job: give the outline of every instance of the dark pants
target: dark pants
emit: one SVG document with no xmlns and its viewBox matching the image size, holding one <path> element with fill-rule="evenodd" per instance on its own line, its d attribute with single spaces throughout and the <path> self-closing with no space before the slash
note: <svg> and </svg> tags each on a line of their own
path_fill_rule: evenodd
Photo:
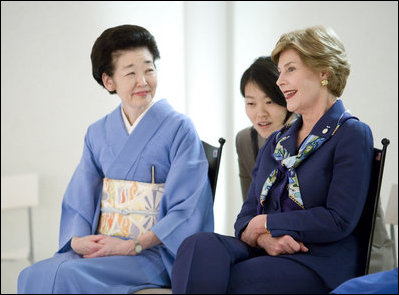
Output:
<svg viewBox="0 0 399 295">
<path fill-rule="evenodd" d="M 248 294 L 263 293 L 328 293 L 328 290 L 316 273 L 302 264 L 282 256 L 270 256 L 262 249 L 251 247 L 237 238 L 211 233 L 202 232 L 193 235 L 186 239 L 179 248 L 172 272 L 172 293 L 196 293 L 203 294 L 244 293 Z"/>
</svg>

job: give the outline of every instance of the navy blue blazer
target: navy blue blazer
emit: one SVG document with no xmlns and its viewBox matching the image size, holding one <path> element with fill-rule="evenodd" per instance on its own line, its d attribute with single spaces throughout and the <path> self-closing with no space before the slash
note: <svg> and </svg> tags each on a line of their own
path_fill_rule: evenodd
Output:
<svg viewBox="0 0 399 295">
<path fill-rule="evenodd" d="M 273 237 L 289 235 L 309 248 L 309 252 L 281 255 L 279 257 L 296 260 L 314 270 L 324 281 L 328 287 L 333 288 L 344 281 L 356 276 L 356 269 L 358 250 L 357 240 L 353 232 L 359 220 L 367 195 L 371 171 L 373 155 L 373 137 L 369 126 L 353 117 L 345 121 L 335 134 L 331 136 L 336 125 L 345 108 L 341 100 L 338 101 L 327 111 L 314 127 L 311 133 L 328 139 L 323 145 L 300 164 L 296 169 L 302 198 L 305 209 L 301 209 L 282 213 L 280 203 L 280 196 L 274 188 L 278 186 L 278 181 L 274 184 L 265 200 L 261 213 L 268 214 L 268 227 Z M 252 172 L 252 180 L 247 199 L 243 205 L 235 223 L 235 235 L 239 237 L 251 219 L 258 214 L 257 210 L 263 185 L 270 172 L 280 164 L 272 157 L 276 144 L 277 131 L 268 138 L 265 144 L 259 151 L 255 166 Z M 282 145 L 293 155 L 297 154 L 296 144 L 298 131 L 303 122 L 300 116 L 282 136 L 290 135 L 289 139 L 283 141 Z M 321 131 L 325 129 L 329 131 L 325 134 Z"/>
</svg>

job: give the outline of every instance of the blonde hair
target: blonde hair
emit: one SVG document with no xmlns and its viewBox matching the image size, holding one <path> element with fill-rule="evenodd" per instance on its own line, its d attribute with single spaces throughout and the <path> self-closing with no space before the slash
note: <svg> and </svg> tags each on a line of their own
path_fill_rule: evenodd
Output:
<svg viewBox="0 0 399 295">
<path fill-rule="evenodd" d="M 326 71 L 328 74 L 328 82 L 327 89 L 335 96 L 340 98 L 346 85 L 347 79 L 350 73 L 350 65 L 342 42 L 336 34 L 331 28 L 325 28 L 322 26 L 315 26 L 306 29 L 293 31 L 282 35 L 277 43 L 271 55 L 273 62 L 277 64 L 281 53 L 286 50 L 291 48 L 297 51 L 305 65 L 316 71 Z"/>
</svg>

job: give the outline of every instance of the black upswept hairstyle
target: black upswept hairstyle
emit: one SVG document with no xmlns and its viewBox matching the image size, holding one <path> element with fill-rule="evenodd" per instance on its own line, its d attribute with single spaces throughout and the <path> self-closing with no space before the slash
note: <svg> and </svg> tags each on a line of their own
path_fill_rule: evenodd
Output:
<svg viewBox="0 0 399 295">
<path fill-rule="evenodd" d="M 113 56 L 117 51 L 145 47 L 149 50 L 153 57 L 153 61 L 154 61 L 160 58 L 159 52 L 155 39 L 151 33 L 144 28 L 136 25 L 122 25 L 106 29 L 97 39 L 94 44 L 91 51 L 92 73 L 93 77 L 99 84 L 105 88 L 102 79 L 102 74 L 105 73 L 109 76 L 113 76 L 114 72 Z M 117 93 L 114 90 L 111 94 Z"/>
</svg>

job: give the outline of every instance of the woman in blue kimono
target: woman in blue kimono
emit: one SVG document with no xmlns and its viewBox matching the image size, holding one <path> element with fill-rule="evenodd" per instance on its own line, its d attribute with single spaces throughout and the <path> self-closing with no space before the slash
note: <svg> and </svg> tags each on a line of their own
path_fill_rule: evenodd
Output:
<svg viewBox="0 0 399 295">
<path fill-rule="evenodd" d="M 123 25 L 105 30 L 94 43 L 91 55 L 93 76 L 97 82 L 112 94 L 116 93 L 121 98 L 121 105 L 88 128 L 84 142 L 83 156 L 67 188 L 62 205 L 59 244 L 59 251 L 51 258 L 38 262 L 22 271 L 18 280 L 18 293 L 131 293 L 139 289 L 155 287 L 170 287 L 171 270 L 178 247 L 186 237 L 200 231 L 213 231 L 213 205 L 211 189 L 207 177 L 208 163 L 200 140 L 190 119 L 174 110 L 165 99 L 154 102 L 157 80 L 155 62 L 160 56 L 154 37 L 144 28 L 132 25 Z"/>
<path fill-rule="evenodd" d="M 357 258 L 359 246 L 354 230 L 360 217 L 365 202 L 370 179 L 373 150 L 373 140 L 370 128 L 349 113 L 339 98 L 343 92 L 350 69 L 343 45 L 333 31 L 319 26 L 282 35 L 272 53 L 272 59 L 277 65 L 280 73 L 277 84 L 285 96 L 288 110 L 300 115 L 293 123 L 270 135 L 263 147 L 259 150 L 248 194 L 235 223 L 235 238 L 213 233 L 198 233 L 186 239 L 179 248 L 172 273 L 172 289 L 174 293 L 223 293 L 262 294 L 327 293 L 343 282 L 357 275 Z"/>
</svg>

